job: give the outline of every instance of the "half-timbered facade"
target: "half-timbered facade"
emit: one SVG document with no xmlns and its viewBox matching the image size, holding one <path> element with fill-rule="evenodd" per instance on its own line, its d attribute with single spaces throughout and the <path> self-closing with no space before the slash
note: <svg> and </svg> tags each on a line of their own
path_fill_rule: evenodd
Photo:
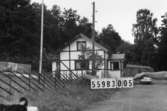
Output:
<svg viewBox="0 0 167 111">
<path fill-rule="evenodd" d="M 96 76 L 99 78 L 103 78 L 112 77 L 112 72 L 110 71 L 114 71 L 118 70 L 120 71 L 121 67 L 121 62 L 116 60 L 114 61 L 112 65 L 111 61 L 113 61 L 113 59 L 109 59 L 108 49 L 107 49 L 98 43 L 96 41 L 94 44 L 94 53 L 93 50 L 93 41 L 89 38 L 86 36 L 82 34 L 80 34 L 76 36 L 74 40 L 67 45 L 64 49 L 62 49 L 59 55 L 59 60 L 57 61 L 53 61 L 52 66 L 52 70 L 54 74 L 58 74 L 56 73 L 54 73 L 57 69 L 59 73 L 61 78 L 66 78 L 68 79 L 82 76 L 86 74 L 91 74 L 92 70 L 92 65 L 94 59 L 95 62 Z M 121 74 L 116 74 L 117 76 L 115 77 L 119 77 L 120 75 Z M 120 73 L 121 72 L 116 72 L 116 73 Z"/>
</svg>

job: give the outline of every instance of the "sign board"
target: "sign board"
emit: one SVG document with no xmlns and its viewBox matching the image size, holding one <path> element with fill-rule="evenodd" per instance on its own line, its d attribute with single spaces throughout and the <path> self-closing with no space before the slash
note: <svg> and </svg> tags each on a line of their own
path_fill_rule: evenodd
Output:
<svg viewBox="0 0 167 111">
<path fill-rule="evenodd" d="M 28 106 L 27 109 L 27 111 L 39 111 L 38 107 L 36 106 Z"/>
<path fill-rule="evenodd" d="M 134 87 L 133 78 L 121 78 L 117 79 L 113 78 L 103 78 L 101 79 L 97 78 L 93 78 L 95 79 L 91 79 L 91 89 L 102 89 L 117 88 L 133 88 Z"/>
</svg>

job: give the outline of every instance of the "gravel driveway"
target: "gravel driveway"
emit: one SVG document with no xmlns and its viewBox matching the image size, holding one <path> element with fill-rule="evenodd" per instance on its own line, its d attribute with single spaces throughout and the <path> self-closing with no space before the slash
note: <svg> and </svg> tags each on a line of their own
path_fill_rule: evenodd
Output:
<svg viewBox="0 0 167 111">
<path fill-rule="evenodd" d="M 154 84 L 150 85 L 136 85 L 135 88 L 131 89 L 122 89 L 118 92 L 113 95 L 112 96 L 110 99 L 105 101 L 90 105 L 89 107 L 84 110 L 85 111 L 167 111 L 167 81 L 154 81 Z"/>
</svg>

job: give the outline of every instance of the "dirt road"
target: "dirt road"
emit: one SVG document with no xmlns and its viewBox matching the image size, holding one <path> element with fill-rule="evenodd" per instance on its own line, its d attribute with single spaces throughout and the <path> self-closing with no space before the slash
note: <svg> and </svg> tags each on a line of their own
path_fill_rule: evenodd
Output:
<svg viewBox="0 0 167 111">
<path fill-rule="evenodd" d="M 124 89 L 116 93 L 108 100 L 91 105 L 85 110 L 83 111 L 167 111 L 167 82 L 165 81 L 157 81 L 152 85 L 136 85 L 135 88 L 131 89 Z"/>
</svg>

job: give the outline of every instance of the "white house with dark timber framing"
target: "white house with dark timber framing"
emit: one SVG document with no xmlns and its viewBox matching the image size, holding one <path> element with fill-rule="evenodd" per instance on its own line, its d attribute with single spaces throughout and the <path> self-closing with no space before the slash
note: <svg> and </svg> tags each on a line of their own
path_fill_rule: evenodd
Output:
<svg viewBox="0 0 167 111">
<path fill-rule="evenodd" d="M 111 58 L 109 58 L 108 49 L 107 49 L 98 43 L 96 41 L 94 44 L 95 48 L 94 53 L 95 54 L 93 57 L 93 43 L 92 39 L 91 39 L 86 36 L 82 34 L 79 34 L 63 49 L 60 52 L 58 61 L 53 61 L 52 64 L 52 68 L 53 74 L 60 74 L 60 78 L 65 79 L 74 79 L 77 77 L 78 77 L 91 74 L 92 70 L 92 59 L 94 56 L 96 67 L 96 74 L 95 76 L 99 78 L 117 77 L 121 77 L 121 71 L 123 67 L 122 65 L 122 61 L 124 58 L 119 59 L 119 56 L 117 59 L 113 60 L 111 56 Z"/>
</svg>

